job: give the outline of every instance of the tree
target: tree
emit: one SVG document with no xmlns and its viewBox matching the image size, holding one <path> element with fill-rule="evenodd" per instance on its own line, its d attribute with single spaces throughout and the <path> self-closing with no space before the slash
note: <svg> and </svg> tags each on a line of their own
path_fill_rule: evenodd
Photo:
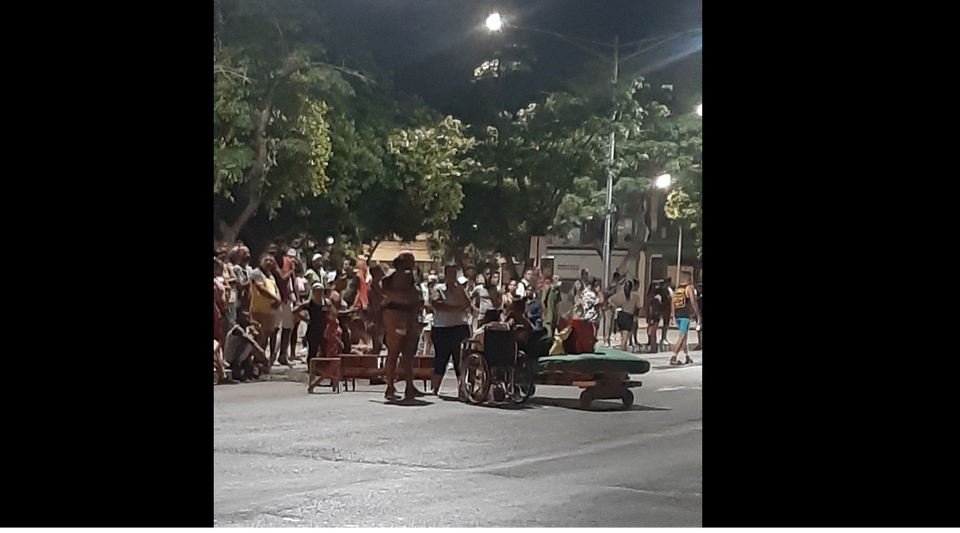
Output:
<svg viewBox="0 0 960 533">
<path fill-rule="evenodd" d="M 396 237 L 405 241 L 412 240 L 422 233 L 448 233 L 451 222 L 456 219 L 462 207 L 463 193 L 461 183 L 463 175 L 474 165 L 469 156 L 475 140 L 464 133 L 465 126 L 457 119 L 447 116 L 432 124 L 411 128 L 396 129 L 390 136 L 387 142 L 390 166 L 388 173 L 395 178 L 390 182 L 383 180 L 373 185 L 365 194 L 364 200 L 358 207 L 357 216 L 361 221 L 361 237 L 364 242 L 371 242 L 374 246 L 384 239 Z"/>
<path fill-rule="evenodd" d="M 217 0 L 215 5 L 214 80 L 214 189 L 215 209 L 222 240 L 232 243 L 246 223 L 264 206 L 271 217 L 283 203 L 294 198 L 324 194 L 327 180 L 326 170 L 331 154 L 326 98 L 335 93 L 351 93 L 352 89 L 341 76 L 345 73 L 369 81 L 363 74 L 323 62 L 324 52 L 316 28 L 320 26 L 319 14 L 312 5 L 303 0 Z"/>
<path fill-rule="evenodd" d="M 606 128 L 613 127 L 616 132 L 616 153 L 612 169 L 614 181 L 612 226 L 617 229 L 620 222 L 628 219 L 633 222 L 624 238 L 628 243 L 627 253 L 616 269 L 621 272 L 636 271 L 638 255 L 643 249 L 648 238 L 649 218 L 658 214 L 652 212 L 654 195 L 661 194 L 652 188 L 653 179 L 660 174 L 669 173 L 682 181 L 688 179 L 699 166 L 699 124 L 687 115 L 674 115 L 663 101 L 670 102 L 670 93 L 653 90 L 641 77 L 619 85 L 615 90 L 613 102 L 616 112 L 616 121 L 606 121 Z M 580 179 L 568 193 L 558 211 L 557 227 L 564 230 L 584 224 L 594 234 L 602 234 L 605 200 L 606 175 L 594 180 Z M 602 244 L 602 239 L 597 244 L 597 251 L 601 254 Z M 612 111 L 600 116 L 613 116 Z"/>
<path fill-rule="evenodd" d="M 513 114 L 505 113 L 500 127 L 489 126 L 482 132 L 473 156 L 477 163 L 470 177 L 464 212 L 453 228 L 459 246 L 473 244 L 480 250 L 487 250 L 508 256 L 527 257 L 530 235 L 547 235 L 554 231 L 554 220 L 565 195 L 578 180 L 589 179 L 598 171 L 602 148 L 588 125 L 592 115 L 583 100 L 565 93 L 550 93 L 541 102 L 531 104 Z"/>
<path fill-rule="evenodd" d="M 547 235 L 553 231 L 557 211 L 565 195 L 579 179 L 591 176 L 597 172 L 600 153 L 592 125 L 595 116 L 590 107 L 593 103 L 565 92 L 549 93 L 525 105 L 510 102 L 505 85 L 517 75 L 528 71 L 533 58 L 528 48 L 519 43 L 502 42 L 500 47 L 475 69 L 474 76 L 480 102 L 478 109 L 487 113 L 477 117 L 474 133 L 478 141 L 472 156 L 476 163 L 464 185 L 464 209 L 452 227 L 450 245 L 457 249 L 472 251 L 474 261 L 487 262 L 498 253 L 510 262 L 515 257 L 527 258 L 531 235 Z"/>
<path fill-rule="evenodd" d="M 667 217 L 680 223 L 694 230 L 698 252 L 698 258 L 702 260 L 702 211 L 701 207 L 702 187 L 702 123 L 699 117 L 689 116 L 678 119 L 672 132 L 677 146 L 676 180 L 673 189 L 668 195 L 665 210 Z"/>
</svg>

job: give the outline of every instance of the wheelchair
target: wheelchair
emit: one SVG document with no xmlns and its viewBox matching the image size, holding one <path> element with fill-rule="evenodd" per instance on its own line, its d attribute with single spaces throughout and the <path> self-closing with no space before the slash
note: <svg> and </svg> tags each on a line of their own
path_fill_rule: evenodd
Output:
<svg viewBox="0 0 960 533">
<path fill-rule="evenodd" d="M 508 399 L 515 404 L 526 403 L 535 393 L 534 381 L 536 376 L 535 362 L 518 346 L 517 337 L 521 329 L 491 328 L 484 329 L 484 337 L 481 348 L 479 341 L 472 339 L 465 340 L 461 345 L 460 362 L 461 383 L 468 403 L 475 404 L 483 404 L 488 402 L 491 396 L 494 402 L 503 403 Z"/>
</svg>

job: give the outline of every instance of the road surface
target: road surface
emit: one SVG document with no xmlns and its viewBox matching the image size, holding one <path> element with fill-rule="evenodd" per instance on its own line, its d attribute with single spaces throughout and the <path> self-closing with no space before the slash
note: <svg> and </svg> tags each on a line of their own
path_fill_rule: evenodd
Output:
<svg viewBox="0 0 960 533">
<path fill-rule="evenodd" d="M 308 396 L 302 383 L 266 382 L 214 387 L 214 521 L 217 526 L 381 527 L 388 526 L 452 527 L 700 527 L 702 523 L 702 353 L 694 352 L 695 366 L 670 368 L 664 356 L 650 356 L 654 370 L 637 378 L 645 383 L 635 391 L 635 406 L 626 412 L 618 401 L 596 401 L 588 412 L 577 409 L 578 388 L 539 385 L 535 399 L 525 408 L 472 407 L 453 400 L 455 381 L 448 375 L 438 397 L 430 396 L 415 405 L 389 405 L 381 401 L 383 388 L 358 386 L 356 392 L 333 394 L 325 387 Z"/>
</svg>

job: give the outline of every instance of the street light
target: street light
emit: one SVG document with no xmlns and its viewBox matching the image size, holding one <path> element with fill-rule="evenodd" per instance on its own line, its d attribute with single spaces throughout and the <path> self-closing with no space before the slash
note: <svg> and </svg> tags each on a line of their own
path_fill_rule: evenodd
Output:
<svg viewBox="0 0 960 533">
<path fill-rule="evenodd" d="M 330 236 L 329 236 L 326 241 L 328 245 L 333 245 L 335 241 L 334 237 Z"/>
<path fill-rule="evenodd" d="M 487 17 L 486 22 L 486 26 L 489 30 L 494 32 L 502 30 L 503 23 L 501 17 L 499 13 L 494 12 Z"/>
<path fill-rule="evenodd" d="M 655 186 L 660 189 L 667 189 L 671 185 L 672 181 L 672 176 L 669 174 L 664 174 L 656 178 L 655 182 Z"/>
<path fill-rule="evenodd" d="M 677 269 L 676 274 L 677 278 L 676 282 L 679 287 L 681 267 L 682 236 L 682 225 L 678 224 L 678 246 Z M 665 190 L 669 188 L 673 182 L 671 174 L 664 174 L 656 178 L 655 185 L 658 189 Z M 698 107 L 698 113 L 699 111 L 699 105 Z"/>
<path fill-rule="evenodd" d="M 702 104 L 698 104 L 696 110 L 696 114 L 701 117 L 702 117 Z"/>
</svg>

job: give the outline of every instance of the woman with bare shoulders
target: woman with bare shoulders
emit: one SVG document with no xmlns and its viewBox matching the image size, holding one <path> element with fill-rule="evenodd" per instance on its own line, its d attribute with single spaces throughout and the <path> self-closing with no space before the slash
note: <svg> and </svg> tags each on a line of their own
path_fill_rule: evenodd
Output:
<svg viewBox="0 0 960 533">
<path fill-rule="evenodd" d="M 413 379 L 413 365 L 420 337 L 420 314 L 423 303 L 422 294 L 417 285 L 414 256 L 409 253 L 401 253 L 393 262 L 394 269 L 381 280 L 381 291 L 384 297 L 382 308 L 385 341 L 387 346 L 386 375 L 387 387 L 384 397 L 389 400 L 398 400 L 395 388 L 397 363 L 403 364 L 405 383 L 404 397 L 408 400 L 425 395 L 417 389 Z"/>
</svg>

